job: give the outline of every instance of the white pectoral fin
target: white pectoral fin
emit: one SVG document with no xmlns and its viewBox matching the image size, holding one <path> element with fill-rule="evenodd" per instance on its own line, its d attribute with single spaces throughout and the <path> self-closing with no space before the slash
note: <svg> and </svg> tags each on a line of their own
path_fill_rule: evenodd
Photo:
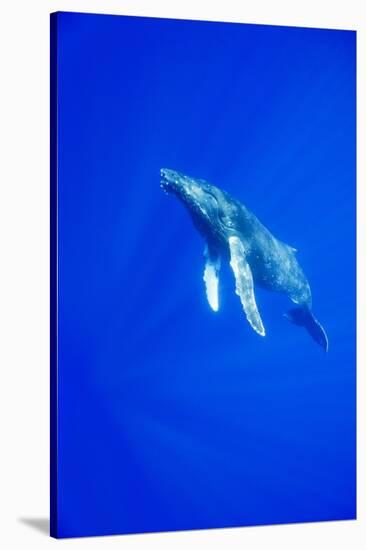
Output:
<svg viewBox="0 0 366 550">
<path fill-rule="evenodd" d="M 236 293 L 240 298 L 247 319 L 254 330 L 262 336 L 265 336 L 265 331 L 256 303 L 254 293 L 253 279 L 251 269 L 247 261 L 244 247 L 241 241 L 238 237 L 233 236 L 229 238 L 229 245 L 231 257 L 230 262 L 235 278 L 236 284 Z"/>
<path fill-rule="evenodd" d="M 219 277 L 218 277 L 221 264 L 221 260 L 219 256 L 213 254 L 210 250 L 208 246 L 206 246 L 204 254 L 206 260 L 203 279 L 205 283 L 206 289 L 206 293 L 209 304 L 213 311 L 218 311 L 219 307 L 218 289 L 219 281 Z"/>
</svg>

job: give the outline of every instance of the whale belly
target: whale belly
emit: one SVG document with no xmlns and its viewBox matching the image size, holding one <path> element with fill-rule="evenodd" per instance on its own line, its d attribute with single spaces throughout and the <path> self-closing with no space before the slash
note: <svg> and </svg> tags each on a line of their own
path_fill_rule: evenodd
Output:
<svg viewBox="0 0 366 550">
<path fill-rule="evenodd" d="M 269 290 L 286 294 L 293 302 L 299 304 L 311 307 L 311 292 L 309 284 L 296 258 L 295 253 L 291 248 L 273 238 L 273 242 L 267 244 L 267 246 L 257 250 L 253 250 L 251 254 L 250 261 L 254 279 L 256 284 Z"/>
</svg>

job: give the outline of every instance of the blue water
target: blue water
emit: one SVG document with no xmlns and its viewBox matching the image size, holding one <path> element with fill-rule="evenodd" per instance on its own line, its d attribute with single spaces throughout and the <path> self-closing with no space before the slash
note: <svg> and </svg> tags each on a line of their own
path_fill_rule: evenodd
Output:
<svg viewBox="0 0 366 550">
<path fill-rule="evenodd" d="M 58 17 L 58 134 L 59 358 L 58 377 L 58 536 L 73 536 L 344 519 L 355 518 L 355 32 L 60 13 Z M 209 181 L 244 202 L 278 238 L 297 248 L 299 260 L 311 284 L 315 314 L 328 332 L 330 346 L 328 355 L 303 330 L 288 323 L 282 315 L 292 304 L 283 296 L 256 289 L 256 299 L 268 336 L 260 338 L 245 320 L 229 266 L 224 266 L 220 289 L 221 311 L 213 313 L 206 300 L 203 279 L 203 242 L 181 204 L 161 191 L 159 169 L 166 166 Z"/>
</svg>

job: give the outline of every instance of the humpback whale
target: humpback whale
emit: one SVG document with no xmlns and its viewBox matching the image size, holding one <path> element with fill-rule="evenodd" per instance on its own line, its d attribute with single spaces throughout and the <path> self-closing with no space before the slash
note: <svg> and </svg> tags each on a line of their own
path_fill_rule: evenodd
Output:
<svg viewBox="0 0 366 550">
<path fill-rule="evenodd" d="M 160 172 L 162 189 L 169 194 L 173 194 L 184 204 L 192 218 L 194 224 L 205 240 L 204 258 L 205 262 L 203 279 L 205 283 L 208 302 L 213 311 L 219 311 L 219 274 L 222 261 L 228 259 L 235 278 L 236 293 L 239 297 L 248 322 L 259 335 L 265 336 L 265 330 L 255 299 L 254 284 L 268 290 L 285 294 L 297 306 L 290 309 L 284 316 L 293 324 L 304 327 L 310 335 L 324 350 L 328 352 L 328 339 L 325 331 L 312 312 L 312 301 L 310 285 L 296 257 L 296 249 L 276 238 L 247 207 L 224 191 L 202 179 L 196 179 L 171 169 L 163 168 Z"/>
</svg>

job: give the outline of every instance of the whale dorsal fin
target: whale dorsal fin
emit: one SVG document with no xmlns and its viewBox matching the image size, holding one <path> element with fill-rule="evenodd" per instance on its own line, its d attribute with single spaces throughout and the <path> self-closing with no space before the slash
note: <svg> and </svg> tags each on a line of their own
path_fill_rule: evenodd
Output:
<svg viewBox="0 0 366 550">
<path fill-rule="evenodd" d="M 241 240 L 235 236 L 231 236 L 229 239 L 229 245 L 231 258 L 230 263 L 235 277 L 236 285 L 236 293 L 240 298 L 247 319 L 254 330 L 262 336 L 265 336 L 265 330 L 259 313 L 257 307 L 255 299 L 252 273 L 245 254 L 245 249 Z"/>
<path fill-rule="evenodd" d="M 278 239 L 275 239 L 290 252 L 294 254 L 298 252 L 297 248 L 294 247 L 285 242 Z"/>
<path fill-rule="evenodd" d="M 206 286 L 206 293 L 209 304 L 213 311 L 218 311 L 219 307 L 218 289 L 219 279 L 219 272 L 221 265 L 221 259 L 219 255 L 215 253 L 207 243 L 204 251 L 204 255 L 206 260 L 203 278 Z"/>
<path fill-rule="evenodd" d="M 285 242 L 281 241 L 280 241 L 289 251 L 293 253 L 297 253 L 299 251 L 294 247 Z"/>
</svg>

